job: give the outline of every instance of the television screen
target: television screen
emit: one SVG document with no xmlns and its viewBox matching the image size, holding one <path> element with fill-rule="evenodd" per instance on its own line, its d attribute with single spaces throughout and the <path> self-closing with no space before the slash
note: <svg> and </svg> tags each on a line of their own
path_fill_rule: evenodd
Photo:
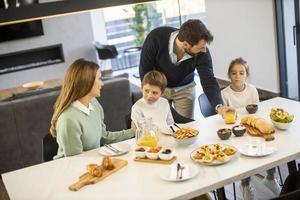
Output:
<svg viewBox="0 0 300 200">
<path fill-rule="evenodd" d="M 36 20 L 36 21 L 20 23 L 16 24 L 0 26 L 0 42 L 7 41 L 24 38 L 36 36 L 44 34 L 41 20 Z"/>
<path fill-rule="evenodd" d="M 35 20 L 37 21 L 26 22 L 8 25 L 0 26 L 0 42 L 8 41 L 18 39 L 36 36 L 42 35 L 44 34 L 43 30 L 42 21 L 40 20 Z M 7 9 L 19 7 L 27 6 L 31 4 L 37 4 L 39 0 L 0 0 L 0 9 Z"/>
</svg>

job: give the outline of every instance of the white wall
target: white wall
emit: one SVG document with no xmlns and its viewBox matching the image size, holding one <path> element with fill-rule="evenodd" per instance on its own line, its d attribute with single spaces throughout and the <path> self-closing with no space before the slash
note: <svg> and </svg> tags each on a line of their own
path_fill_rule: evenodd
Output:
<svg viewBox="0 0 300 200">
<path fill-rule="evenodd" d="M 248 63 L 250 67 L 250 78 L 249 82 L 253 84 L 258 88 L 274 92 L 279 92 L 279 72 L 278 67 L 276 33 L 275 18 L 273 0 L 206 0 L 207 26 L 211 31 L 214 36 L 214 41 L 210 46 L 210 50 L 213 58 L 214 70 L 216 77 L 227 80 L 227 72 L 228 66 L 231 60 L 237 57 L 243 57 Z"/>
<path fill-rule="evenodd" d="M 41 20 L 43 21 L 44 35 L 42 36 L 35 37 L 0 43 L 0 54 L 3 54 L 12 52 L 57 44 L 62 44 L 65 61 L 66 62 L 33 69 L 26 70 L 0 75 L 0 89 L 1 89 L 19 86 L 27 82 L 38 80 L 62 79 L 66 68 L 75 60 L 79 58 L 85 58 L 97 62 L 96 52 L 92 44 L 94 40 L 92 27 L 90 13 L 79 14 L 52 18 Z"/>
</svg>

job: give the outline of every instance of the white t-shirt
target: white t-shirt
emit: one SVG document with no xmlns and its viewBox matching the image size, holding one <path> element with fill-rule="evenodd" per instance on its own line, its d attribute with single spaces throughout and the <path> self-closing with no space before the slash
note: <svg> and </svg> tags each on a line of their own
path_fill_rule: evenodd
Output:
<svg viewBox="0 0 300 200">
<path fill-rule="evenodd" d="M 136 125 L 139 120 L 144 117 L 151 117 L 154 124 L 157 125 L 160 130 L 166 130 L 168 126 L 169 125 L 174 123 L 174 120 L 171 112 L 169 103 L 167 99 L 160 97 L 157 101 L 151 104 L 149 104 L 142 98 L 140 99 L 133 105 L 131 113 L 131 118 Z"/>
<path fill-rule="evenodd" d="M 259 102 L 259 96 L 257 90 L 254 86 L 250 84 L 246 84 L 246 86 L 244 90 L 240 92 L 235 92 L 237 91 L 232 90 L 230 86 L 227 87 L 222 90 L 221 93 L 224 104 L 224 105 L 229 106 L 236 108 L 239 108 L 244 107 L 249 104 L 254 104 Z"/>
</svg>

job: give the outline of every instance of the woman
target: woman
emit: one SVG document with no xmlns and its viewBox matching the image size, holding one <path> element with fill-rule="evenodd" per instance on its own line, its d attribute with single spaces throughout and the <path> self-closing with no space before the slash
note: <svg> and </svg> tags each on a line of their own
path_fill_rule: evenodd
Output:
<svg viewBox="0 0 300 200">
<path fill-rule="evenodd" d="M 55 159 L 67 156 L 77 155 L 85 151 L 97 148 L 100 146 L 102 139 L 106 142 L 119 141 L 133 137 L 136 134 L 134 129 L 125 130 L 116 132 L 112 132 L 106 131 L 106 127 L 104 123 L 104 115 L 102 107 L 95 98 L 100 96 L 101 90 L 103 83 L 101 79 L 101 74 L 98 65 L 92 62 L 83 59 L 79 59 L 72 63 L 66 72 L 61 92 L 54 106 L 54 113 L 52 118 L 50 131 L 53 137 L 56 137 L 59 146 L 57 154 L 54 158 Z"/>
</svg>

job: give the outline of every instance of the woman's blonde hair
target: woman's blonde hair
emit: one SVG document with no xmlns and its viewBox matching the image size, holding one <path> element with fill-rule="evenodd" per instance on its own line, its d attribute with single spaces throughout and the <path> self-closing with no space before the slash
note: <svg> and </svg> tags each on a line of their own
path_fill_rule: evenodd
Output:
<svg viewBox="0 0 300 200">
<path fill-rule="evenodd" d="M 78 59 L 70 65 L 66 72 L 63 83 L 61 91 L 58 97 L 54 106 L 54 113 L 51 120 L 51 126 L 50 131 L 52 136 L 56 138 L 56 124 L 59 117 L 63 111 L 67 108 L 75 101 L 87 95 L 91 90 L 93 86 L 96 76 L 97 71 L 99 67 L 96 63 L 82 59 Z"/>
</svg>

